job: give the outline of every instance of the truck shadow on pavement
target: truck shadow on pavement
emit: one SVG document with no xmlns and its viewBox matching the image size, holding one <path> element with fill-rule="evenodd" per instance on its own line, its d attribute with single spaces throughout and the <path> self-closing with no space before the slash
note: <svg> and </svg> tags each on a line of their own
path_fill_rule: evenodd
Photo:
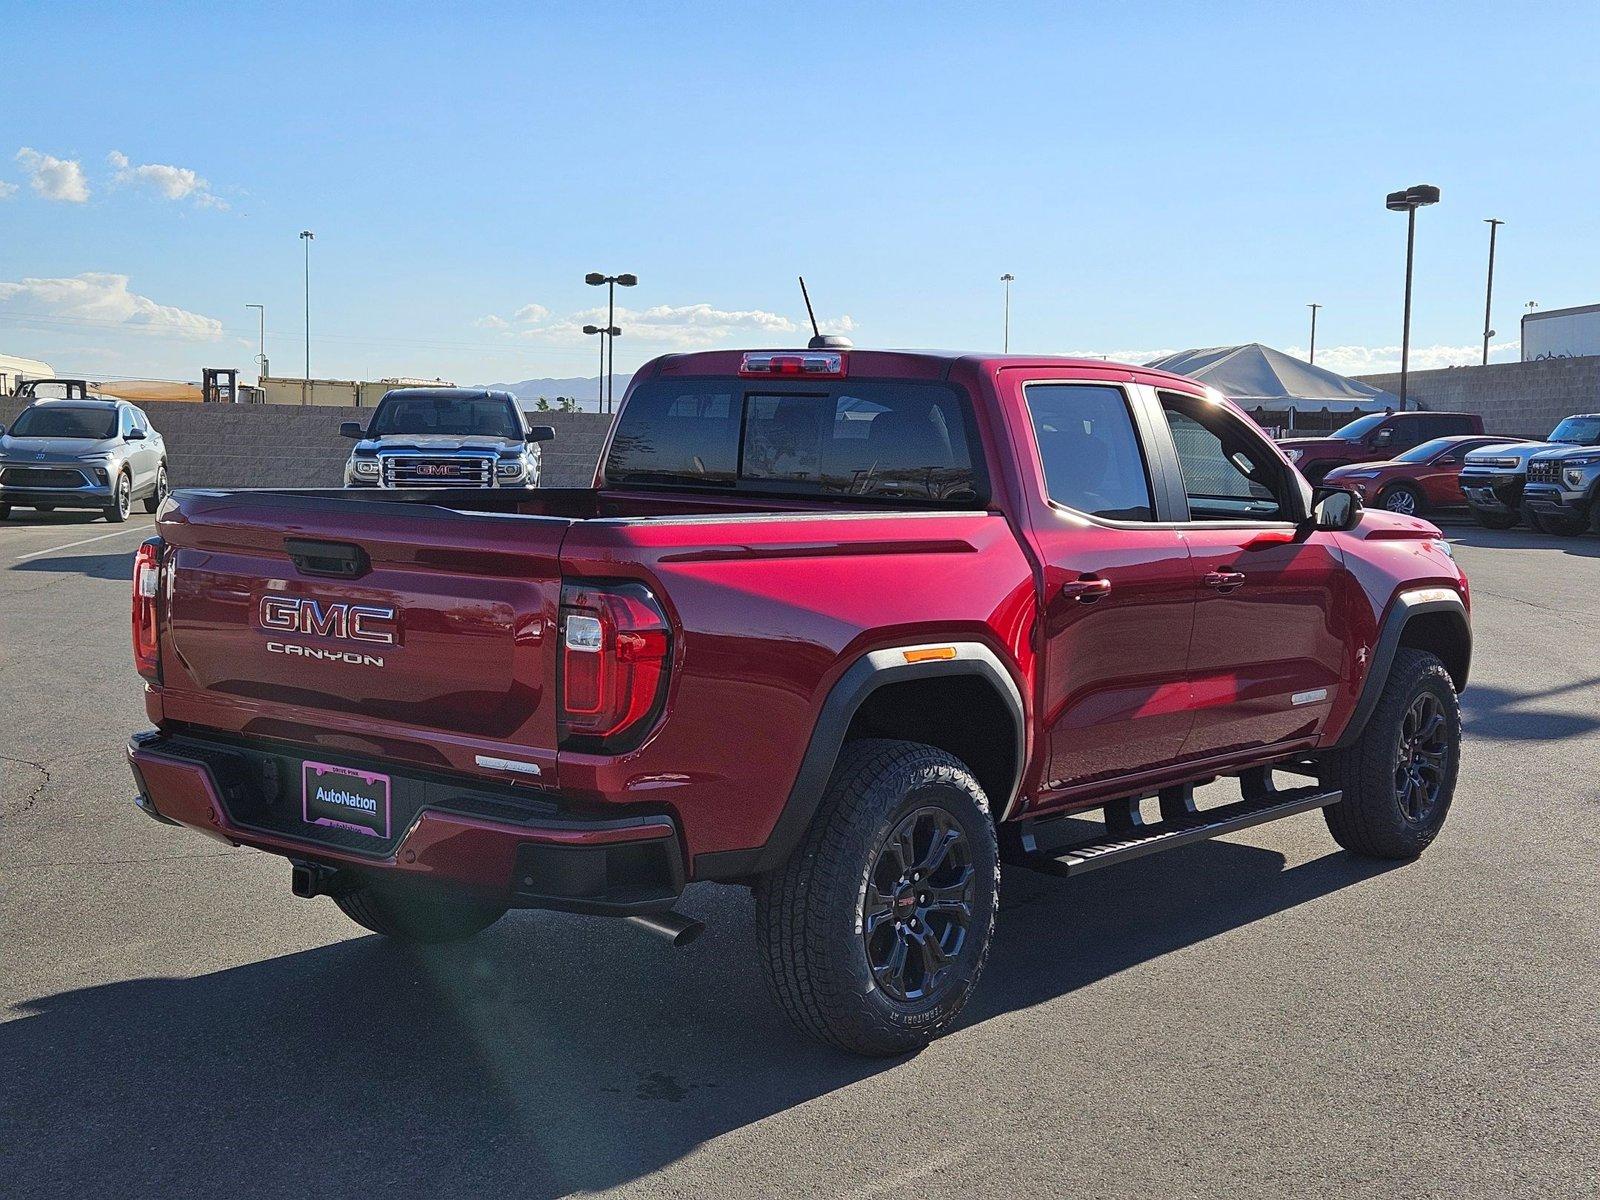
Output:
<svg viewBox="0 0 1600 1200">
<path fill-rule="evenodd" d="M 8 1130 L 0 1155 L 9 1195 L 509 1195 L 540 1198 L 623 1185 L 654 1172 L 717 1137 L 883 1072 L 940 1069 L 940 1060 L 860 1060 L 812 1043 L 791 1030 L 758 981 L 749 894 L 710 887 L 692 889 L 684 907 L 711 925 L 692 949 L 674 952 L 635 929 L 594 919 L 518 913 L 470 943 L 418 952 L 365 936 L 188 979 L 141 979 L 67 992 L 24 1003 L 0 1029 L 0 1121 Z M 997 945 L 964 1027 L 1057 998 L 1121 971 L 1371 878 L 1387 867 L 1336 853 L 1286 870 L 1281 854 L 1249 845 L 1214 841 L 1073 882 L 1009 872 Z"/>
<path fill-rule="evenodd" d="M 1600 557 L 1600 539 L 1588 532 L 1573 537 L 1563 537 L 1537 532 L 1521 527 L 1503 531 L 1486 529 L 1469 523 L 1441 525 L 1449 542 L 1488 549 L 1520 549 L 1551 550 L 1582 557 Z"/>
<path fill-rule="evenodd" d="M 1498 740 L 1546 742 L 1584 736 L 1600 728 L 1600 716 L 1588 701 L 1553 712 L 1542 706 L 1557 698 L 1600 688 L 1600 676 L 1536 691 L 1517 691 L 1503 686 L 1471 680 L 1461 697 L 1464 730 L 1469 734 Z"/>
<path fill-rule="evenodd" d="M 118 553 L 87 554 L 74 556 L 66 555 L 31 559 L 13 565 L 10 569 L 15 571 L 57 574 L 75 574 L 94 579 L 131 581 L 132 572 L 133 551 Z"/>
</svg>

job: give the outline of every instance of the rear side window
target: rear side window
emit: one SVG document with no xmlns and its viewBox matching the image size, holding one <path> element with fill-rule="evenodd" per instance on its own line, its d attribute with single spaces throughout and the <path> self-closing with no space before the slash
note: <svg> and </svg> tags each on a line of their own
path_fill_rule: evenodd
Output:
<svg viewBox="0 0 1600 1200">
<path fill-rule="evenodd" d="M 967 402 L 952 388 L 939 384 L 870 380 L 783 390 L 726 381 L 657 381 L 642 385 L 627 401 L 607 460 L 605 478 L 612 484 L 712 485 L 773 494 L 845 496 L 970 505 L 984 502 L 986 489 L 972 455 L 974 441 Z"/>
<path fill-rule="evenodd" d="M 1025 393 L 1050 500 L 1078 511 L 1110 519 L 1139 521 L 1155 519 L 1149 478 L 1127 400 L 1121 389 L 1108 385 L 1072 384 L 1036 384 L 1027 386 Z"/>
</svg>

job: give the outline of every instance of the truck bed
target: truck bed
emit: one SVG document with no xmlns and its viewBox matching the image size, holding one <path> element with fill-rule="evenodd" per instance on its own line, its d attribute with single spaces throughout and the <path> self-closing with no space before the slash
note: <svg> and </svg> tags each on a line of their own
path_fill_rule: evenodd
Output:
<svg viewBox="0 0 1600 1200">
<path fill-rule="evenodd" d="M 1033 574 L 1003 514 L 985 511 L 914 511 L 898 506 L 580 489 L 408 491 L 194 489 L 177 492 L 157 523 L 168 565 L 161 615 L 161 681 L 147 693 L 150 716 L 162 728 L 264 742 L 302 755 L 450 772 L 549 795 L 565 806 L 673 812 L 680 795 L 715 817 L 695 823 L 688 855 L 760 846 L 797 773 L 825 694 L 846 661 L 874 645 L 970 635 L 1027 662 Z M 650 589 L 669 619 L 673 648 L 665 710 L 642 745 L 619 755 L 560 745 L 557 713 L 563 584 L 636 581 Z M 393 644 L 365 643 L 334 624 L 359 612 L 393 613 Z M 508 759 L 538 770 L 511 780 L 482 762 Z M 994 631 L 1005 629 L 1018 645 L 1005 647 Z"/>
</svg>

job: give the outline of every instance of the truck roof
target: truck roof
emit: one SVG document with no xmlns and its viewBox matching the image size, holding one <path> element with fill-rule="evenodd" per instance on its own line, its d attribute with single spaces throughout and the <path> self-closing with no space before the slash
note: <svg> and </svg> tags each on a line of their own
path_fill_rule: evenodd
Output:
<svg viewBox="0 0 1600 1200">
<path fill-rule="evenodd" d="M 1126 372 L 1141 379 L 1183 384 L 1192 388 L 1202 386 L 1191 378 L 1144 366 L 1098 359 L 1053 355 L 1000 354 L 980 351 L 859 349 L 850 348 L 839 350 L 847 357 L 849 374 L 858 377 L 947 378 L 957 363 L 964 363 L 981 372 L 1001 368 L 1079 368 L 1089 371 Z M 745 354 L 807 353 L 797 348 L 749 347 L 741 349 L 702 351 L 661 356 L 642 367 L 635 378 L 640 380 L 667 375 L 737 375 Z"/>
</svg>

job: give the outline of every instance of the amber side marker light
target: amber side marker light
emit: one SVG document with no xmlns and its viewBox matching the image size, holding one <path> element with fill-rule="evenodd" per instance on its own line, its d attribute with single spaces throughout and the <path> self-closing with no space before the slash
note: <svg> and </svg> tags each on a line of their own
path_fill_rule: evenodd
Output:
<svg viewBox="0 0 1600 1200">
<path fill-rule="evenodd" d="M 914 649 L 903 651 L 903 656 L 908 663 L 915 663 L 938 660 L 948 660 L 956 658 L 957 654 L 955 647 L 951 646 L 940 646 Z"/>
</svg>

